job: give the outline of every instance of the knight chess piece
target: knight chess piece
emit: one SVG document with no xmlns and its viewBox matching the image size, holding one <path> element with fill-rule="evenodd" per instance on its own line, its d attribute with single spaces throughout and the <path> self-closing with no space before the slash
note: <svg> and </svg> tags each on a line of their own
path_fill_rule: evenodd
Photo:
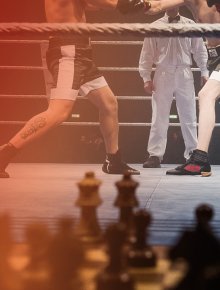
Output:
<svg viewBox="0 0 220 290">
<path fill-rule="evenodd" d="M 119 223 L 121 223 L 125 224 L 127 232 L 128 240 L 132 241 L 135 234 L 134 222 L 133 217 L 133 209 L 139 205 L 139 203 L 137 199 L 135 194 L 136 192 L 136 188 L 138 187 L 139 183 L 135 181 L 129 173 L 125 173 L 120 181 L 116 182 L 115 184 L 118 191 L 118 194 L 116 199 L 114 203 L 114 206 L 118 207 L 120 210 Z"/>
<path fill-rule="evenodd" d="M 134 282 L 126 268 L 125 259 L 123 252 L 124 252 L 124 246 L 126 238 L 126 229 L 124 224 L 112 224 L 107 228 L 105 236 L 106 241 L 108 248 L 109 261 L 107 266 L 102 272 L 98 274 L 96 282 L 96 290 L 134 290 Z"/>
<path fill-rule="evenodd" d="M 128 260 L 128 264 L 132 267 L 142 268 L 143 267 L 155 267 L 156 265 L 157 260 L 156 255 L 152 248 L 147 244 L 148 232 L 148 228 L 150 224 L 152 219 L 150 213 L 145 210 L 138 210 L 134 215 L 134 221 L 136 232 L 136 239 L 129 250 L 127 256 Z"/>
<path fill-rule="evenodd" d="M 99 188 L 101 184 L 101 181 L 95 178 L 95 174 L 92 172 L 87 172 L 84 179 L 78 183 L 79 192 L 80 190 L 79 196 L 75 204 L 76 206 L 80 207 L 81 211 L 79 222 L 76 226 L 76 232 L 80 238 L 83 242 L 91 244 L 96 243 L 102 241 L 102 233 L 97 217 L 96 209 L 102 202 L 102 201 L 99 195 Z"/>
</svg>

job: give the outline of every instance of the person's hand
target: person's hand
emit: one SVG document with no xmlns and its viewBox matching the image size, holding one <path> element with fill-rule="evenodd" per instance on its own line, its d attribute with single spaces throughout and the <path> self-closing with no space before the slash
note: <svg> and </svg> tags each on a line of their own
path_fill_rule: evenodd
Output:
<svg viewBox="0 0 220 290">
<path fill-rule="evenodd" d="M 201 87 L 203 87 L 208 80 L 209 77 L 203 76 L 201 78 Z"/>
<path fill-rule="evenodd" d="M 144 85 L 144 89 L 146 93 L 151 95 L 154 90 L 154 88 L 152 80 L 145 82 Z"/>
</svg>

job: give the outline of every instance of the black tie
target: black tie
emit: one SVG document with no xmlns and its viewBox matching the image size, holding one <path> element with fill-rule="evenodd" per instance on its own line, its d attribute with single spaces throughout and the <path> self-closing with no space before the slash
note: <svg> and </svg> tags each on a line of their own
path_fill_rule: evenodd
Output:
<svg viewBox="0 0 220 290">
<path fill-rule="evenodd" d="M 180 15 L 178 15 L 174 17 L 170 17 L 170 15 L 168 18 L 168 22 L 171 23 L 174 21 L 178 22 L 180 19 Z"/>
</svg>

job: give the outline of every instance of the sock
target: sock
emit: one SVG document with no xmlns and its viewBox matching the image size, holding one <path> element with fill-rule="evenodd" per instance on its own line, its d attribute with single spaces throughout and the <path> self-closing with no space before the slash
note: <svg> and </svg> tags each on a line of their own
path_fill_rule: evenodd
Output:
<svg viewBox="0 0 220 290">
<path fill-rule="evenodd" d="M 209 162 L 208 157 L 208 153 L 204 151 L 197 149 L 193 151 L 193 160 L 197 162 L 200 162 L 205 163 Z"/>
<path fill-rule="evenodd" d="M 13 144 L 9 143 L 6 145 L 2 147 L 4 148 L 0 149 L 0 171 L 4 171 L 7 166 L 12 158 L 16 155 L 19 150 L 13 145 Z"/>
<path fill-rule="evenodd" d="M 111 162 L 116 162 L 122 159 L 121 158 L 121 157 L 119 149 L 117 152 L 113 154 L 111 153 L 107 153 L 107 155 L 106 159 Z"/>
</svg>

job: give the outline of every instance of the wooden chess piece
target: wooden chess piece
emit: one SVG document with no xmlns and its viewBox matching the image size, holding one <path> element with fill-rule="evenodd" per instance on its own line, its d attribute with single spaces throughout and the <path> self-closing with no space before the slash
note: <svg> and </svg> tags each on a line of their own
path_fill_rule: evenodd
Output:
<svg viewBox="0 0 220 290">
<path fill-rule="evenodd" d="M 27 226 L 25 231 L 26 241 L 28 246 L 28 250 L 29 262 L 23 274 L 23 290 L 39 290 L 37 289 L 47 290 L 48 288 L 49 273 L 47 255 L 48 257 L 48 249 L 51 237 L 50 233 L 46 225 L 42 223 L 36 222 Z"/>
<path fill-rule="evenodd" d="M 133 209 L 139 205 L 139 203 L 136 197 L 135 193 L 137 186 L 138 188 L 139 183 L 135 181 L 129 173 L 125 173 L 120 181 L 116 182 L 115 184 L 118 191 L 118 194 L 116 199 L 114 203 L 114 206 L 118 207 L 120 210 L 119 223 L 121 223 L 125 224 L 127 232 L 128 238 L 128 240 L 133 240 L 135 233 L 134 223 L 133 216 Z"/>
<path fill-rule="evenodd" d="M 21 280 L 18 274 L 11 266 L 9 262 L 9 259 L 12 253 L 14 242 L 12 237 L 11 228 L 11 219 L 9 215 L 5 214 L 1 214 L 0 217 L 0 289 L 5 290 L 20 290 L 21 284 Z"/>
<path fill-rule="evenodd" d="M 123 248 L 125 243 L 126 235 L 126 230 L 125 225 L 121 224 L 112 224 L 107 228 L 105 236 L 108 247 L 109 262 L 106 268 L 97 276 L 96 285 L 97 285 L 96 290 L 134 290 L 134 284 L 133 280 L 127 270 L 123 253 Z"/>
<path fill-rule="evenodd" d="M 101 181 L 95 178 L 95 174 L 92 172 L 87 172 L 83 180 L 77 184 L 79 189 L 79 196 L 75 204 L 81 209 L 81 213 L 80 217 L 79 222 L 76 226 L 76 230 L 75 230 L 77 234 L 83 242 L 91 244 L 96 243 L 102 241 L 102 232 L 97 218 L 96 209 L 102 202 L 102 201 L 99 195 L 99 189 Z"/>
<path fill-rule="evenodd" d="M 156 255 L 152 248 L 147 244 L 148 232 L 147 230 L 151 222 L 151 217 L 150 213 L 145 210 L 138 210 L 134 215 L 134 221 L 136 233 L 136 239 L 129 250 L 127 256 L 128 260 L 128 264 L 132 267 L 142 268 L 143 267 L 155 267 L 156 265 Z"/>
<path fill-rule="evenodd" d="M 79 277 L 79 271 L 84 261 L 84 251 L 81 243 L 78 238 L 73 231 L 73 220 L 67 217 L 63 217 L 58 222 L 58 231 L 52 239 L 49 249 L 48 255 L 50 274 L 50 283 L 49 290 L 81 290 L 82 285 L 81 281 Z"/>
</svg>

